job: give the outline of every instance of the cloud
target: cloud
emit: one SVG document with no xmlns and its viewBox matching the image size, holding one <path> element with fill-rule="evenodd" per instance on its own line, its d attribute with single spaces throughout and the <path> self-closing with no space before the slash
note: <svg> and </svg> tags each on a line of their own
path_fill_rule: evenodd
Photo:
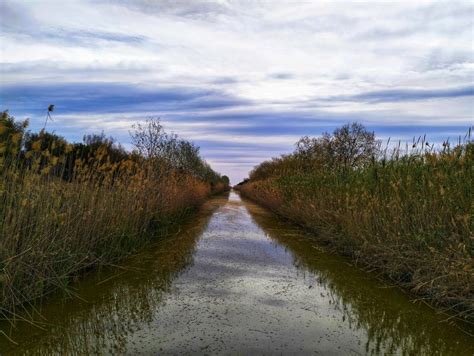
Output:
<svg viewBox="0 0 474 356">
<path fill-rule="evenodd" d="M 40 33 L 34 33 L 34 38 L 41 36 L 50 41 L 62 41 L 64 45 L 71 46 L 81 45 L 82 46 L 98 46 L 102 41 L 115 42 L 122 42 L 137 45 L 141 44 L 146 41 L 146 36 L 136 36 L 110 32 L 88 31 L 74 31 L 62 30 L 56 31 L 44 31 Z"/>
<path fill-rule="evenodd" d="M 395 102 L 403 101 L 426 100 L 444 98 L 453 98 L 474 96 L 474 86 L 463 86 L 463 87 L 440 89 L 394 89 L 373 91 L 350 96 L 343 96 L 330 98 L 329 100 L 342 101 L 358 101 L 370 103 Z"/>
<path fill-rule="evenodd" d="M 282 79 L 280 80 L 293 79 L 294 77 L 294 75 L 290 73 L 281 72 L 279 73 L 273 73 L 268 76 L 271 79 Z"/>
<path fill-rule="evenodd" d="M 230 7 L 226 1 L 207 1 L 203 0 L 185 1 L 161 0 L 160 1 L 150 0 L 121 0 L 109 1 L 105 0 L 104 2 L 110 4 L 118 4 L 140 12 L 171 15 L 179 17 L 208 19 L 221 14 L 226 14 L 230 12 Z"/>
<path fill-rule="evenodd" d="M 4 0 L 0 2 L 0 106 L 18 117 L 31 116 L 32 129 L 42 127 L 46 105 L 56 103 L 55 120 L 49 127 L 73 140 L 79 140 L 84 132 L 105 131 L 127 144 L 129 125 L 148 116 L 161 116 L 167 128 L 197 142 L 205 156 L 225 173 L 231 171 L 233 182 L 243 178 L 254 162 L 291 151 L 295 140 L 302 135 L 317 135 L 350 121 L 360 121 L 383 137 L 406 140 L 422 132 L 439 139 L 464 133 L 474 117 L 473 95 L 474 55 L 472 48 L 473 2 L 398 2 L 362 4 L 343 1 L 319 2 L 190 1 L 112 0 L 67 0 L 58 5 L 56 0 L 28 1 L 24 2 Z"/>
<path fill-rule="evenodd" d="M 2 20 L 0 24 L 0 28 L 3 33 L 7 32 L 20 31 L 27 28 L 32 29 L 37 23 L 32 14 L 30 10 L 25 6 L 20 3 L 15 3 L 9 0 L 5 0 L 0 3 L 0 12 L 2 15 Z"/>
<path fill-rule="evenodd" d="M 143 35 L 127 35 L 129 34 L 93 29 L 71 29 L 55 26 L 47 21 L 43 22 L 38 21 L 34 15 L 27 7 L 9 1 L 5 1 L 0 4 L 0 11 L 2 14 L 2 22 L 1 29 L 2 33 L 16 38 L 20 37 L 22 41 L 41 41 L 59 44 L 69 47 L 76 46 L 87 46 L 94 47 L 99 45 L 104 42 L 122 42 L 130 44 L 142 44 L 147 38 Z"/>
<path fill-rule="evenodd" d="M 154 111 L 161 112 L 180 110 L 188 110 L 217 109 L 248 104 L 250 102 L 208 89 L 181 87 L 144 87 L 121 83 L 87 83 L 64 83 L 5 85 L 0 88 L 0 105 L 5 109 L 20 112 L 34 112 L 46 108 L 49 104 L 54 103 L 58 111 L 65 113 L 115 113 L 131 111 L 146 112 Z"/>
</svg>

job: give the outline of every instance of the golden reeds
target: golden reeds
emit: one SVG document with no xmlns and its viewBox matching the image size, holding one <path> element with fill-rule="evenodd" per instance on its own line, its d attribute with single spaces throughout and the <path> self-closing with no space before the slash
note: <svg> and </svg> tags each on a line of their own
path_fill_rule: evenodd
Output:
<svg viewBox="0 0 474 356">
<path fill-rule="evenodd" d="M 242 194 L 266 206 L 281 215 L 316 232 L 318 237 L 340 252 L 350 256 L 359 263 L 381 272 L 393 281 L 428 299 L 442 308 L 456 310 L 457 316 L 473 320 L 474 313 L 474 146 L 468 133 L 464 141 L 452 148 L 446 142 L 439 151 L 422 139 L 414 143 L 413 150 L 402 153 L 399 146 L 395 148 L 392 155 L 388 157 L 387 150 L 381 151 L 381 155 L 368 160 L 364 166 L 348 169 L 335 166 L 328 168 L 327 162 L 321 162 L 308 156 L 303 161 L 297 153 L 274 160 L 256 168 L 250 181 L 240 186 Z"/>
<path fill-rule="evenodd" d="M 90 268 L 110 263 L 126 256 L 141 247 L 154 236 L 165 233 L 167 227 L 180 221 L 185 214 L 200 204 L 210 194 L 227 188 L 219 182 L 213 185 L 185 170 L 176 170 L 168 164 L 159 164 L 136 154 L 127 154 L 120 160 L 113 160 L 105 143 L 87 156 L 71 158 L 73 146 L 61 140 L 46 141 L 47 135 L 43 132 L 30 144 L 31 149 L 26 151 L 22 148 L 21 141 L 23 136 L 21 127 L 13 125 L 10 117 L 4 115 L 0 124 L 0 314 L 6 315 L 14 311 L 16 307 L 44 296 L 55 289 L 67 287 L 73 277 Z M 57 155 L 60 144 L 62 148 Z"/>
</svg>

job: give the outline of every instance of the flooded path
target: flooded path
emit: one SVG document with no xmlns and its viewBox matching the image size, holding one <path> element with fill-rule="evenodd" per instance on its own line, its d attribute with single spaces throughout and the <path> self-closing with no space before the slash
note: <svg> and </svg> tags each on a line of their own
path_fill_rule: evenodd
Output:
<svg viewBox="0 0 474 356">
<path fill-rule="evenodd" d="M 125 268 L 92 273 L 75 285 L 78 298 L 52 297 L 42 308 L 42 329 L 22 323 L 12 332 L 5 323 L 0 325 L 0 329 L 9 334 L 19 345 L 13 345 L 0 335 L 0 354 L 287 354 L 362 355 L 366 354 L 469 355 L 474 354 L 474 338 L 463 333 L 454 325 L 440 322 L 443 318 L 424 305 L 412 303 L 400 290 L 386 286 L 348 264 L 346 260 L 322 252 L 304 232 L 277 218 L 267 211 L 233 193 L 211 199 L 201 210 L 199 214 L 176 235 L 156 242 L 146 251 L 126 262 Z"/>
</svg>

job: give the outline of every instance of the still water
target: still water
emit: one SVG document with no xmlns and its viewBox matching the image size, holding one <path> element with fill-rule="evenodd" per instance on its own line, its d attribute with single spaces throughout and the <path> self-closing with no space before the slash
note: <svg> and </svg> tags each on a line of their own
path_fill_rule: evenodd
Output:
<svg viewBox="0 0 474 356">
<path fill-rule="evenodd" d="M 447 317 L 439 315 L 425 305 L 412 303 L 400 290 L 383 284 L 370 275 L 351 266 L 346 260 L 324 253 L 307 234 L 234 193 L 211 199 L 179 233 L 154 243 L 148 250 L 130 259 L 120 268 L 90 274 L 74 286 L 76 295 L 73 299 L 58 295 L 48 300 L 40 311 L 43 318 L 36 327 L 20 322 L 13 331 L 7 324 L 0 324 L 0 328 L 19 344 L 15 346 L 0 335 L 0 354 L 204 354 L 285 354 L 362 355 L 369 354 L 474 355 L 474 338 L 460 331 L 459 325 L 440 322 Z"/>
</svg>

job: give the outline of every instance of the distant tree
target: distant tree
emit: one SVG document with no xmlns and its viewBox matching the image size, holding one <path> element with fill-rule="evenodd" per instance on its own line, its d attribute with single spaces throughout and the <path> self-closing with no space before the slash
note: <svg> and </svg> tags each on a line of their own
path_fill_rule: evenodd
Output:
<svg viewBox="0 0 474 356">
<path fill-rule="evenodd" d="M 154 158 L 163 156 L 166 149 L 165 145 L 169 145 L 169 138 L 160 122 L 160 118 L 149 118 L 143 123 L 137 123 L 132 126 L 133 130 L 130 134 L 133 144 L 141 155 L 147 158 Z"/>
<path fill-rule="evenodd" d="M 252 179 L 246 178 L 244 179 L 235 186 L 241 186 L 245 184 L 251 180 Z"/>
<path fill-rule="evenodd" d="M 221 179 L 220 175 L 213 171 L 209 165 L 200 157 L 199 148 L 190 142 L 179 138 L 174 134 L 167 134 L 164 130 L 159 118 L 149 118 L 143 123 L 138 123 L 133 125 L 133 129 L 130 133 L 133 143 L 138 153 L 145 157 L 153 166 L 161 171 L 164 169 L 174 169 L 177 171 L 186 172 L 205 181 L 209 182 L 213 185 L 218 183 Z"/>
<path fill-rule="evenodd" d="M 125 149 L 121 145 L 116 143 L 116 140 L 112 137 L 107 137 L 103 132 L 100 134 L 92 134 L 84 135 L 83 140 L 83 144 L 81 148 L 79 157 L 90 156 L 94 154 L 100 149 L 106 150 L 106 157 L 112 162 L 118 162 L 128 158 L 128 154 Z M 80 146 L 76 144 L 76 149 L 78 149 Z"/>
<path fill-rule="evenodd" d="M 366 130 L 362 124 L 358 123 L 351 123 L 343 126 L 333 131 L 333 134 L 325 133 L 319 138 L 311 138 L 307 136 L 302 137 L 296 144 L 296 148 L 294 156 L 301 161 L 301 166 L 305 167 L 309 166 L 313 167 L 335 168 L 337 167 L 346 169 L 353 168 L 359 168 L 371 161 L 372 158 L 378 154 L 379 143 L 375 138 L 375 134 Z"/>
<path fill-rule="evenodd" d="M 371 161 L 371 159 L 378 153 L 378 142 L 375 138 L 374 132 L 367 131 L 363 125 L 359 123 L 354 123 L 350 124 L 347 124 L 335 130 L 331 141 L 334 154 L 336 159 L 340 165 L 345 168 L 358 168 Z"/>
<path fill-rule="evenodd" d="M 228 176 L 224 175 L 223 174 L 222 178 L 221 178 L 223 183 L 227 186 L 231 185 L 230 184 L 230 180 Z"/>
<path fill-rule="evenodd" d="M 321 137 L 317 138 L 313 138 L 306 136 L 302 137 L 296 144 L 296 149 L 292 157 L 299 161 L 299 169 L 308 170 L 318 168 L 332 168 L 335 164 L 335 159 L 334 148 L 332 142 L 332 136 L 327 133 L 323 133 Z"/>
<path fill-rule="evenodd" d="M 180 170 L 191 172 L 197 174 L 202 167 L 202 161 L 199 154 L 199 148 L 190 142 L 189 141 L 177 139 L 176 137 L 172 137 L 167 146 L 165 155 L 169 162 L 176 168 Z"/>
</svg>

